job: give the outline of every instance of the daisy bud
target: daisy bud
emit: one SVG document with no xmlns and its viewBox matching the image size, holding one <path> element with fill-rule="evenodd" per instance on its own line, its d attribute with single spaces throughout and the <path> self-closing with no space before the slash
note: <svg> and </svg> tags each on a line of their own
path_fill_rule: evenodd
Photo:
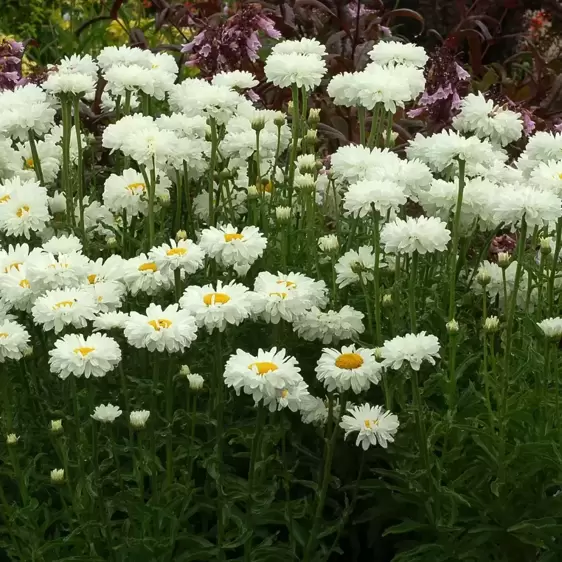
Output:
<svg viewBox="0 0 562 562">
<path fill-rule="evenodd" d="M 314 177 L 310 174 L 303 174 L 296 177 L 294 181 L 295 187 L 302 190 L 314 190 L 316 185 Z"/>
<path fill-rule="evenodd" d="M 499 329 L 499 321 L 498 317 L 494 316 L 489 316 L 491 317 L 486 318 L 484 322 L 484 331 L 488 333 L 493 333 L 498 331 Z"/>
<path fill-rule="evenodd" d="M 317 126 L 320 121 L 320 109 L 316 108 L 311 108 L 309 112 L 308 120 L 308 124 L 311 128 L 316 129 Z"/>
<path fill-rule="evenodd" d="M 328 180 L 333 180 L 335 176 L 335 174 L 334 170 L 330 169 L 329 168 L 326 172 L 326 173 Z"/>
<path fill-rule="evenodd" d="M 252 119 L 251 123 L 252 129 L 258 132 L 264 129 L 265 125 L 265 119 L 263 115 L 257 115 Z"/>
<path fill-rule="evenodd" d="M 188 374 L 187 377 L 188 383 L 191 390 L 197 391 L 202 389 L 204 384 L 204 379 L 201 375 L 197 374 Z"/>
<path fill-rule="evenodd" d="M 135 429 L 143 429 L 145 426 L 148 419 L 150 415 L 150 412 L 146 410 L 141 410 L 137 411 L 132 411 L 130 414 L 130 422 L 131 426 Z"/>
<path fill-rule="evenodd" d="M 281 207 L 276 207 L 275 212 L 277 221 L 280 222 L 287 222 L 290 220 L 291 216 L 291 208 L 287 206 L 279 206 Z"/>
<path fill-rule="evenodd" d="M 53 469 L 50 474 L 51 482 L 54 484 L 62 484 L 64 481 L 64 469 Z"/>
<path fill-rule="evenodd" d="M 19 439 L 19 435 L 18 437 L 15 433 L 11 433 L 7 435 L 6 439 L 6 443 L 8 446 L 12 446 L 16 445 Z"/>
<path fill-rule="evenodd" d="M 383 294 L 382 303 L 383 307 L 388 307 L 392 306 L 393 302 L 392 295 L 390 294 L 385 294 L 384 296 Z"/>
<path fill-rule="evenodd" d="M 117 247 L 118 243 L 117 244 L 117 239 L 114 237 L 108 237 L 106 241 L 108 247 L 113 248 Z"/>
<path fill-rule="evenodd" d="M 184 376 L 191 374 L 191 373 L 190 369 L 188 365 L 182 365 L 180 369 L 180 374 Z"/>
<path fill-rule="evenodd" d="M 169 206 L 170 202 L 170 197 L 168 193 L 163 193 L 158 197 L 160 204 L 164 207 L 165 207 Z"/>
<path fill-rule="evenodd" d="M 336 235 L 330 234 L 332 235 L 327 235 L 323 236 L 318 239 L 318 245 L 321 251 L 327 253 L 337 253 L 339 249 L 339 242 Z"/>
<path fill-rule="evenodd" d="M 50 432 L 54 434 L 58 434 L 63 432 L 63 427 L 61 418 L 57 420 L 51 420 L 50 427 Z"/>
<path fill-rule="evenodd" d="M 226 169 L 222 169 L 218 175 L 218 179 L 224 181 L 232 178 L 232 174 L 230 170 Z"/>
<path fill-rule="evenodd" d="M 310 154 L 306 154 L 301 156 L 297 158 L 297 162 L 298 169 L 301 174 L 312 173 L 316 171 L 316 160 L 314 155 Z"/>
<path fill-rule="evenodd" d="M 374 355 L 376 360 L 380 362 L 381 361 L 383 360 L 383 351 L 382 347 L 377 347 L 375 348 L 374 349 Z"/>
<path fill-rule="evenodd" d="M 249 185 L 247 189 L 247 194 L 248 198 L 253 199 L 257 198 L 259 195 L 258 189 L 257 186 L 253 185 Z"/>
<path fill-rule="evenodd" d="M 509 267 L 511 260 L 511 256 L 509 253 L 505 252 L 499 252 L 497 258 L 497 262 L 500 268 L 505 268 Z"/>
<path fill-rule="evenodd" d="M 273 123 L 278 127 L 280 127 L 284 125 L 286 121 L 285 116 L 281 111 L 277 111 L 274 116 Z"/>
<path fill-rule="evenodd" d="M 33 347 L 31 346 L 26 346 L 26 347 L 23 352 L 24 356 L 25 357 L 29 357 L 33 355 Z"/>
<path fill-rule="evenodd" d="M 212 140 L 212 131 L 210 126 L 208 125 L 207 124 L 205 131 L 205 139 L 206 141 L 211 142 Z"/>
<path fill-rule="evenodd" d="M 187 232 L 184 230 L 178 230 L 175 237 L 176 241 L 185 240 L 187 239 Z"/>
<path fill-rule="evenodd" d="M 483 287 L 484 287 L 490 283 L 491 279 L 489 272 L 483 269 L 478 272 L 478 273 L 476 277 L 476 281 Z"/>
<path fill-rule="evenodd" d="M 448 333 L 452 335 L 458 333 L 459 331 L 459 326 L 458 322 L 454 319 L 453 319 L 446 323 L 446 328 Z"/>
<path fill-rule="evenodd" d="M 294 113 L 293 112 L 293 101 L 289 101 L 287 107 L 287 112 L 290 114 Z"/>
<path fill-rule="evenodd" d="M 317 131 L 314 129 L 309 129 L 306 133 L 305 137 L 302 140 L 302 144 L 313 148 L 317 141 Z"/>
<path fill-rule="evenodd" d="M 542 255 L 549 255 L 552 251 L 551 243 L 551 239 L 549 238 L 541 238 L 540 241 L 540 251 Z"/>
<path fill-rule="evenodd" d="M 64 193 L 59 193 L 61 192 L 56 191 L 52 197 L 49 197 L 49 208 L 53 214 L 66 213 L 66 199 Z"/>
</svg>

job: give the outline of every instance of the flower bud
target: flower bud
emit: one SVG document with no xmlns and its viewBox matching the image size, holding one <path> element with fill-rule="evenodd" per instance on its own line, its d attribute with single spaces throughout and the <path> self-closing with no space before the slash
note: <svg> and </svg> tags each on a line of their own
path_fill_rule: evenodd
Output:
<svg viewBox="0 0 562 562">
<path fill-rule="evenodd" d="M 265 117 L 260 114 L 256 114 L 251 121 L 251 126 L 254 131 L 258 132 L 264 129 L 265 125 Z"/>
<path fill-rule="evenodd" d="M 197 374 L 188 374 L 187 377 L 188 383 L 191 390 L 193 390 L 197 391 L 202 389 L 204 384 L 204 379 L 201 375 Z"/>
<path fill-rule="evenodd" d="M 374 351 L 374 355 L 375 359 L 379 362 L 383 360 L 383 358 L 382 347 L 377 347 L 372 351 Z"/>
<path fill-rule="evenodd" d="M 217 180 L 221 181 L 222 180 L 223 181 L 228 180 L 232 178 L 232 171 L 226 168 L 219 172 Z"/>
<path fill-rule="evenodd" d="M 50 432 L 54 434 L 58 434 L 63 432 L 63 427 L 61 418 L 56 420 L 51 420 L 50 427 Z"/>
<path fill-rule="evenodd" d="M 106 243 L 109 248 L 115 248 L 119 245 L 118 244 L 116 237 L 112 236 L 106 239 Z"/>
<path fill-rule="evenodd" d="M 285 123 L 286 121 L 285 116 L 282 112 L 278 111 L 277 111 L 274 116 L 273 123 L 278 127 L 282 127 Z"/>
<path fill-rule="evenodd" d="M 275 210 L 276 218 L 278 222 L 287 222 L 290 220 L 291 216 L 291 208 L 287 206 L 280 206 L 275 208 Z"/>
<path fill-rule="evenodd" d="M 308 124 L 312 129 L 316 129 L 317 126 L 320 121 L 320 109 L 316 108 L 311 108 L 309 112 L 308 120 Z"/>
<path fill-rule="evenodd" d="M 130 414 L 130 422 L 131 426 L 135 429 L 143 429 L 146 425 L 146 423 L 150 415 L 150 412 L 146 410 L 140 410 L 136 411 L 132 411 Z"/>
<path fill-rule="evenodd" d="M 12 446 L 16 445 L 19 439 L 19 435 L 18 437 L 15 433 L 11 433 L 6 436 L 6 443 L 8 446 Z"/>
<path fill-rule="evenodd" d="M 511 256 L 509 253 L 505 252 L 499 252 L 497 256 L 497 262 L 500 268 L 506 268 L 510 266 L 511 260 Z"/>
<path fill-rule="evenodd" d="M 294 180 L 294 184 L 297 189 L 305 190 L 309 190 L 311 191 L 315 189 L 316 183 L 313 174 L 302 174 L 297 176 Z"/>
<path fill-rule="evenodd" d="M 33 347 L 28 345 L 29 346 L 26 346 L 23 352 L 24 353 L 24 357 L 29 357 L 33 355 Z"/>
<path fill-rule="evenodd" d="M 459 326 L 458 322 L 454 319 L 453 319 L 446 323 L 446 328 L 448 333 L 452 335 L 458 333 L 459 331 Z"/>
<path fill-rule="evenodd" d="M 540 250 L 541 254 L 546 256 L 547 255 L 551 254 L 552 251 L 551 240 L 550 238 L 541 238 L 540 241 Z"/>
<path fill-rule="evenodd" d="M 188 365 L 182 365 L 180 369 L 180 374 L 184 376 L 191 374 L 191 373 L 190 369 Z"/>
<path fill-rule="evenodd" d="M 337 236 L 333 234 L 323 236 L 318 239 L 318 245 L 321 251 L 327 253 L 337 253 L 339 249 L 339 242 Z"/>
<path fill-rule="evenodd" d="M 247 189 L 247 194 L 248 198 L 253 199 L 257 198 L 259 195 L 258 189 L 257 186 L 253 185 L 249 185 Z"/>
<path fill-rule="evenodd" d="M 483 287 L 484 287 L 490 283 L 491 279 L 491 277 L 488 271 L 484 269 L 481 269 L 476 276 L 476 281 Z"/>
<path fill-rule="evenodd" d="M 64 469 L 53 469 L 50 474 L 51 482 L 54 484 L 61 484 L 64 482 L 65 472 L 64 474 Z"/>
<path fill-rule="evenodd" d="M 382 303 L 383 307 L 388 307 L 392 306 L 393 302 L 393 299 L 391 294 L 385 294 L 384 296 L 383 294 Z"/>
<path fill-rule="evenodd" d="M 484 322 L 484 331 L 488 333 L 493 333 L 498 331 L 499 329 L 499 321 L 498 317 L 494 316 L 489 316 L 491 317 L 486 318 Z"/>
<path fill-rule="evenodd" d="M 294 105 L 293 106 L 293 101 L 289 101 L 287 107 L 287 112 L 288 114 L 292 114 L 293 113 L 293 109 Z"/>
<path fill-rule="evenodd" d="M 178 230 L 175 237 L 176 241 L 185 240 L 187 239 L 187 232 L 184 230 Z"/>
<path fill-rule="evenodd" d="M 167 193 L 162 193 L 159 197 L 158 199 L 160 203 L 163 207 L 168 207 L 170 204 L 170 195 Z"/>
</svg>

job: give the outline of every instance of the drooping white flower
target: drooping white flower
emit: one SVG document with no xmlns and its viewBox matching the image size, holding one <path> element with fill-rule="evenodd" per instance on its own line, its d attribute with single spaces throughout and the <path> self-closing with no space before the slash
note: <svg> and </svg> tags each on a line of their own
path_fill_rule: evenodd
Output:
<svg viewBox="0 0 562 562">
<path fill-rule="evenodd" d="M 299 367 L 295 358 L 288 355 L 284 349 L 279 350 L 275 347 L 267 351 L 260 349 L 255 356 L 240 349 L 230 357 L 225 366 L 224 381 L 227 386 L 233 388 L 239 396 L 241 391 L 251 396 L 256 404 L 263 401 L 264 405 L 274 404 L 275 410 L 278 392 L 298 385 L 302 380 Z"/>
<path fill-rule="evenodd" d="M 381 231 L 381 243 L 387 253 L 407 254 L 411 255 L 414 251 L 421 254 L 430 253 L 437 251 L 445 251 L 450 238 L 450 231 L 446 228 L 446 223 L 437 218 L 421 216 L 417 218 L 408 217 L 404 220 L 397 218 L 393 221 L 385 224 Z"/>
<path fill-rule="evenodd" d="M 190 240 L 186 239 L 177 241 L 173 240 L 158 247 L 152 248 L 149 253 L 149 257 L 165 275 L 177 269 L 188 274 L 192 274 L 203 267 L 205 253 L 199 246 Z"/>
<path fill-rule="evenodd" d="M 418 334 L 409 333 L 404 336 L 398 336 L 385 342 L 382 348 L 383 366 L 393 369 L 400 369 L 405 361 L 407 362 L 413 370 L 419 370 L 423 361 L 428 361 L 431 365 L 435 365 L 435 359 L 440 357 L 439 353 L 440 345 L 438 339 L 433 335 L 429 335 L 424 330 Z"/>
<path fill-rule="evenodd" d="M 27 350 L 30 337 L 26 329 L 18 323 L 10 320 L 0 320 L 0 363 L 4 363 L 8 359 L 18 360 L 22 358 Z"/>
<path fill-rule="evenodd" d="M 356 250 L 350 250 L 340 257 L 335 265 L 335 269 L 337 276 L 336 281 L 339 287 L 344 287 L 361 281 L 365 282 L 374 280 L 375 256 L 372 247 L 368 246 L 362 246 Z"/>
<path fill-rule="evenodd" d="M 143 315 L 136 312 L 131 312 L 128 320 L 125 321 L 124 334 L 130 345 L 139 348 L 146 348 L 150 351 L 167 351 L 172 353 L 182 351 L 191 345 L 196 338 L 197 327 L 194 319 L 188 312 L 179 309 L 178 304 L 172 304 L 164 309 L 159 305 L 151 303 Z"/>
<path fill-rule="evenodd" d="M 59 254 L 56 256 L 47 252 L 34 253 L 33 259 L 26 261 L 27 277 L 32 286 L 36 286 L 44 290 L 51 289 L 56 289 L 66 287 L 78 287 L 86 282 L 86 277 L 89 266 L 89 258 L 78 252 L 74 252 L 67 254 Z"/>
<path fill-rule="evenodd" d="M 86 337 L 80 334 L 67 334 L 55 342 L 55 348 L 49 351 L 49 364 L 51 372 L 58 375 L 62 379 L 66 379 L 70 374 L 79 377 L 102 377 L 114 369 L 121 360 L 121 351 L 116 341 L 104 334 L 95 333 Z"/>
<path fill-rule="evenodd" d="M 91 416 L 93 419 L 102 423 L 113 423 L 122 413 L 120 408 L 109 403 L 106 405 L 102 404 L 96 407 L 92 415 Z"/>
<path fill-rule="evenodd" d="M 335 343 L 341 340 L 345 340 L 352 339 L 363 333 L 365 329 L 363 322 L 364 314 L 345 304 L 339 311 L 329 310 L 323 313 L 318 307 L 314 307 L 295 320 L 293 324 L 294 330 L 298 336 L 308 341 L 318 340 L 325 344 Z"/>
<path fill-rule="evenodd" d="M 97 310 L 96 303 L 92 294 L 85 290 L 74 288 L 61 289 L 49 290 L 43 295 L 37 298 L 33 306 L 32 311 L 34 322 L 41 325 L 45 331 L 54 330 L 57 334 L 67 325 L 72 325 L 76 328 L 85 328 L 88 320 L 93 320 Z"/>
<path fill-rule="evenodd" d="M 379 444 L 385 449 L 389 443 L 394 442 L 394 436 L 398 430 L 399 424 L 397 416 L 385 410 L 380 406 L 372 406 L 368 404 L 353 407 L 348 410 L 349 414 L 344 414 L 340 423 L 340 427 L 345 430 L 345 437 L 353 433 L 357 432 L 356 446 L 361 446 L 365 451 L 371 446 Z"/>
<path fill-rule="evenodd" d="M 382 364 L 376 361 L 374 351 L 370 349 L 356 348 L 354 344 L 350 346 L 343 346 L 341 350 L 324 348 L 316 368 L 317 379 L 322 382 L 329 392 L 337 391 L 341 393 L 350 389 L 357 394 L 367 390 L 373 384 L 378 384 L 381 378 L 383 369 Z"/>
<path fill-rule="evenodd" d="M 218 280 L 216 289 L 210 284 L 203 286 L 188 286 L 179 302 L 182 308 L 194 317 L 199 327 L 205 327 L 210 333 L 217 329 L 223 332 L 227 324 L 238 325 L 252 314 L 255 308 L 255 296 L 243 285 L 231 282 L 227 285 Z"/>
</svg>

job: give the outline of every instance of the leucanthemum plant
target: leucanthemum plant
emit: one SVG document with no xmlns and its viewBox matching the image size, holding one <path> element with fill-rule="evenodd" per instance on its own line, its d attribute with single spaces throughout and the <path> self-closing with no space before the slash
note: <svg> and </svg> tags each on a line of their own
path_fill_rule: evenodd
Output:
<svg viewBox="0 0 562 562">
<path fill-rule="evenodd" d="M 13 560 L 125 560 L 130 553 L 140 559 L 332 562 L 335 553 L 364 542 L 351 535 L 374 518 L 383 535 L 408 535 L 397 547 L 396 561 L 477 559 L 558 560 L 559 493 L 562 422 L 559 361 L 562 230 L 562 136 L 543 131 L 523 140 L 523 116 L 478 93 L 461 100 L 451 128 L 403 141 L 394 118 L 425 90 L 423 48 L 386 39 L 372 46 L 364 70 L 329 76 L 327 47 L 313 39 L 274 42 L 264 68 L 268 89 L 291 96 L 291 103 L 274 112 L 256 98 L 260 77 L 247 71 L 221 72 L 209 79 L 184 78 L 173 55 L 126 47 L 107 47 L 95 56 L 76 55 L 55 63 L 43 83 L 0 92 L 0 423 L 4 444 L 0 449 L 1 546 Z M 315 107 L 316 92 L 323 89 L 356 120 L 349 142 L 336 147 L 321 125 L 324 107 Z M 273 21 L 261 15 L 256 26 L 274 38 Z M 92 129 L 91 110 L 101 90 L 102 112 Z M 247 38 L 257 56 L 258 32 Z"/>
</svg>

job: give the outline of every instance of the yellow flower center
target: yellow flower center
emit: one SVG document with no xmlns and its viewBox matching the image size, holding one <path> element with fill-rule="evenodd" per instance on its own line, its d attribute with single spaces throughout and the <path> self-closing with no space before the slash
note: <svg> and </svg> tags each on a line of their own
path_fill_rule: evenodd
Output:
<svg viewBox="0 0 562 562">
<path fill-rule="evenodd" d="M 281 393 L 281 397 L 284 398 L 286 398 L 288 396 L 289 392 L 287 389 L 283 389 Z"/>
<path fill-rule="evenodd" d="M 8 273 L 10 269 L 14 268 L 15 269 L 18 271 L 20 270 L 20 266 L 23 265 L 23 262 L 14 262 L 10 264 L 4 269 L 5 273 Z"/>
<path fill-rule="evenodd" d="M 367 418 L 364 422 L 365 427 L 369 429 L 373 426 L 375 426 L 379 425 L 379 420 L 369 420 Z"/>
<path fill-rule="evenodd" d="M 78 347 L 73 350 L 75 354 L 80 354 L 84 357 L 95 350 L 95 348 L 91 347 Z"/>
<path fill-rule="evenodd" d="M 97 279 L 97 275 L 95 274 L 91 274 L 87 276 L 87 277 L 89 284 L 95 284 Z"/>
<path fill-rule="evenodd" d="M 137 190 L 141 189 L 139 190 L 145 191 L 146 187 L 144 183 L 140 182 L 136 182 L 138 183 L 132 183 L 126 186 L 126 189 L 133 193 Z"/>
<path fill-rule="evenodd" d="M 171 256 L 181 256 L 186 254 L 187 253 L 187 249 L 183 247 L 175 247 L 177 248 L 172 248 L 166 252 L 166 255 Z"/>
<path fill-rule="evenodd" d="M 171 320 L 165 319 L 158 319 L 156 320 L 151 320 L 147 323 L 152 326 L 155 331 L 159 331 L 163 328 L 170 328 L 172 324 Z"/>
<path fill-rule="evenodd" d="M 0 198 L 0 204 L 5 203 L 10 200 L 10 196 L 11 195 L 7 194 L 1 197 Z"/>
<path fill-rule="evenodd" d="M 278 296 L 283 299 L 284 299 L 287 297 L 287 293 L 283 292 L 271 292 L 270 291 L 269 296 Z"/>
<path fill-rule="evenodd" d="M 558 175 L 559 179 L 561 179 L 562 181 L 562 173 L 561 173 Z"/>
<path fill-rule="evenodd" d="M 149 262 L 141 265 L 138 268 L 139 271 L 150 271 L 155 272 L 159 270 L 154 262 Z"/>
<path fill-rule="evenodd" d="M 278 369 L 277 365 L 271 362 L 256 362 L 249 365 L 249 369 L 255 372 L 261 376 L 263 376 L 270 372 Z"/>
<path fill-rule="evenodd" d="M 228 233 L 224 235 L 224 238 L 226 242 L 230 242 L 234 240 L 239 240 L 243 239 L 243 235 L 239 233 Z"/>
<path fill-rule="evenodd" d="M 74 303 L 74 301 L 66 300 L 68 301 L 63 301 L 56 303 L 53 307 L 54 310 L 57 310 L 63 307 L 72 307 Z"/>
<path fill-rule="evenodd" d="M 6 338 L 10 335 L 6 332 L 1 332 L 0 334 L 0 338 Z"/>
<path fill-rule="evenodd" d="M 335 364 L 338 368 L 345 369 L 355 369 L 360 367 L 364 362 L 363 358 L 359 354 L 355 353 L 343 353 L 336 359 Z"/>
<path fill-rule="evenodd" d="M 29 289 L 30 288 L 30 284 L 28 280 L 26 279 L 24 279 L 19 282 L 19 286 L 23 288 Z"/>
<path fill-rule="evenodd" d="M 29 158 L 25 160 L 25 168 L 29 169 L 33 169 L 34 167 L 34 163 L 33 158 Z"/>
<path fill-rule="evenodd" d="M 288 280 L 279 280 L 278 279 L 277 284 L 281 284 L 285 285 L 287 289 L 293 289 L 297 287 L 296 283 Z"/>
<path fill-rule="evenodd" d="M 222 293 L 209 293 L 203 296 L 203 302 L 208 306 L 215 304 L 224 304 L 230 301 L 230 297 L 226 294 Z"/>
<path fill-rule="evenodd" d="M 16 214 L 18 218 L 20 218 L 24 215 L 22 214 L 29 212 L 29 206 L 25 205 L 24 205 L 17 210 Z"/>
</svg>

